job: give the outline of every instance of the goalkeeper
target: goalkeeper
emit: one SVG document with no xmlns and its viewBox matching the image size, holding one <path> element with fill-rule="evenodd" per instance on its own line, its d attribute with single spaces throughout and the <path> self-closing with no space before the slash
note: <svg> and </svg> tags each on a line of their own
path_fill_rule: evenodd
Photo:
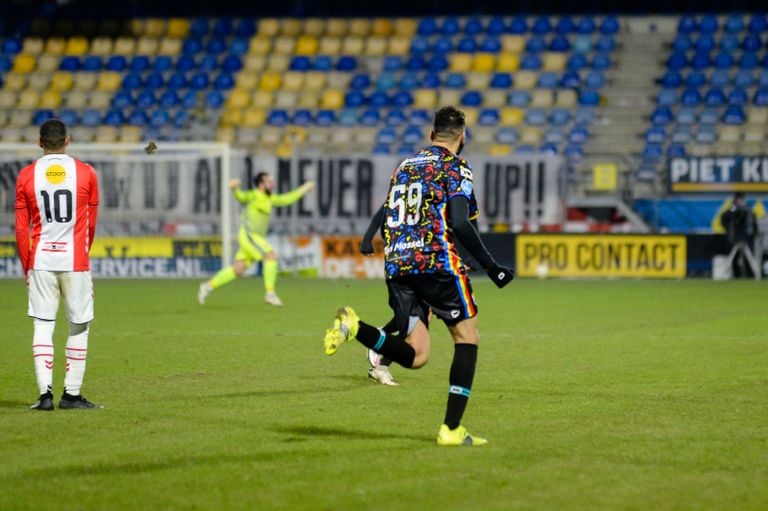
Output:
<svg viewBox="0 0 768 511">
<path fill-rule="evenodd" d="M 268 173 L 260 172 L 254 177 L 254 188 L 247 191 L 240 189 L 240 180 L 234 178 L 229 184 L 236 200 L 243 206 L 238 240 L 239 248 L 233 264 L 222 269 L 208 281 L 199 285 L 198 302 L 202 305 L 212 291 L 244 275 L 247 269 L 257 261 L 261 261 L 265 292 L 265 302 L 275 306 L 283 306 L 282 302 L 275 291 L 278 271 L 277 255 L 265 237 L 269 227 L 270 215 L 273 207 L 279 207 L 289 205 L 298 201 L 316 185 L 313 181 L 307 181 L 297 188 L 283 194 L 273 194 L 274 180 Z"/>
</svg>

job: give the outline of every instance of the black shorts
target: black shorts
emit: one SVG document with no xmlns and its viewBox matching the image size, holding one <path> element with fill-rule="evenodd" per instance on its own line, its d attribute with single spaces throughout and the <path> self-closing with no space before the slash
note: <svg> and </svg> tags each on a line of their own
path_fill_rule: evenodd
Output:
<svg viewBox="0 0 768 511">
<path fill-rule="evenodd" d="M 409 316 L 418 316 L 427 326 L 429 309 L 449 326 L 454 325 L 463 320 L 474 317 L 477 313 L 477 309 L 469 279 L 466 275 L 454 275 L 446 273 L 430 273 L 432 274 L 409 275 L 386 280 L 389 294 L 389 304 L 394 312 L 396 325 L 400 332 L 407 332 Z"/>
</svg>

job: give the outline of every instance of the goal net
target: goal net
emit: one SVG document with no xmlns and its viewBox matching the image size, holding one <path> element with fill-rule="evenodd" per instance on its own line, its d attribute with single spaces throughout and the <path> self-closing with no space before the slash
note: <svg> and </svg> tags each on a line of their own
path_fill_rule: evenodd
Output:
<svg viewBox="0 0 768 511">
<path fill-rule="evenodd" d="M 99 178 L 100 200 L 97 234 L 92 253 L 95 273 L 107 276 L 200 276 L 212 273 L 232 258 L 236 241 L 238 209 L 227 186 L 231 177 L 246 178 L 245 157 L 225 143 L 161 143 L 154 153 L 148 155 L 143 144 L 71 144 L 67 154 L 93 165 Z M 19 170 L 42 155 L 42 151 L 31 144 L 0 144 L 0 206 L 2 213 L 0 224 L 0 254 L 3 258 L 0 274 L 19 274 L 19 268 L 14 267 L 15 185 Z"/>
</svg>

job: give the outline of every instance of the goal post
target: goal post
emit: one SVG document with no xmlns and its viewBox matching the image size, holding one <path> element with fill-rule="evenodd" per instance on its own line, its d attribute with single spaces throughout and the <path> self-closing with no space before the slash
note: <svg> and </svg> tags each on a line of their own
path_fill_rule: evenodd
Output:
<svg viewBox="0 0 768 511">
<path fill-rule="evenodd" d="M 229 179 L 244 175 L 244 153 L 222 142 L 158 142 L 155 152 L 145 150 L 147 142 L 139 144 L 113 143 L 72 143 L 67 149 L 67 154 L 92 165 L 96 169 L 100 187 L 99 217 L 96 242 L 101 237 L 136 240 L 166 239 L 203 237 L 221 240 L 220 267 L 225 266 L 233 258 L 237 229 L 237 206 L 228 187 Z M 15 182 L 20 169 L 43 155 L 42 150 L 33 143 L 0 143 L 0 239 L 7 243 L 15 228 Z M 165 252 L 174 252 L 177 248 L 168 248 Z M 209 273 L 215 268 L 209 268 L 205 271 Z"/>
</svg>

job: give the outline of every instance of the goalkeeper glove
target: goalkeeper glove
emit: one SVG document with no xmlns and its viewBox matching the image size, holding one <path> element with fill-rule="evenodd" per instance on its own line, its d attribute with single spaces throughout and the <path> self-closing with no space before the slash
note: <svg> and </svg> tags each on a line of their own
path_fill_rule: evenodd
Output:
<svg viewBox="0 0 768 511">
<path fill-rule="evenodd" d="M 502 288 L 514 279 L 514 269 L 497 265 L 492 267 L 487 270 L 487 274 L 498 288 Z"/>
</svg>

